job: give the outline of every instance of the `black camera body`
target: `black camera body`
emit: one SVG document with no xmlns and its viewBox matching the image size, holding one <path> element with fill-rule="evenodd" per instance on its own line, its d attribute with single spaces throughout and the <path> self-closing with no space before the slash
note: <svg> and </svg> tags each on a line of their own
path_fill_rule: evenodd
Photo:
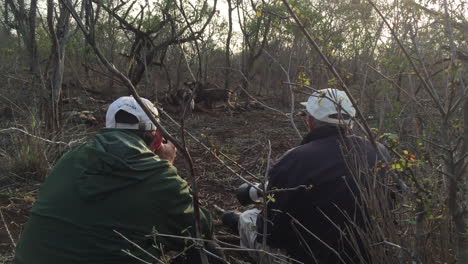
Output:
<svg viewBox="0 0 468 264">
<path fill-rule="evenodd" d="M 245 183 L 244 183 L 238 187 L 236 194 L 236 196 L 241 205 L 245 206 L 251 204 L 258 203 L 262 200 L 263 194 L 262 190 L 261 192 L 262 187 L 260 184 L 255 186 Z"/>
</svg>

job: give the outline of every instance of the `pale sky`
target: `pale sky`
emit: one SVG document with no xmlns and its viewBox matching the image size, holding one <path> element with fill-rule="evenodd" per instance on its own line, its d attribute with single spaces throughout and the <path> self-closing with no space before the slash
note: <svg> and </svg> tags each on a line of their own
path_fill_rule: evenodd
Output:
<svg viewBox="0 0 468 264">
<path fill-rule="evenodd" d="M 228 20 L 228 5 L 226 1 L 224 0 L 218 0 L 217 3 L 217 8 L 222 16 L 225 17 L 226 21 Z M 233 31 L 238 32 L 240 32 L 239 19 L 236 9 L 235 11 L 234 9 L 232 13 Z"/>
</svg>

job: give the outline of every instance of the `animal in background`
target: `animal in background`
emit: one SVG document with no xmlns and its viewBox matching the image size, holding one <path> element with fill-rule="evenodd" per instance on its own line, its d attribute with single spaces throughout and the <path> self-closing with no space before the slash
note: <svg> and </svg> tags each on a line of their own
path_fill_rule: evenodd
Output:
<svg viewBox="0 0 468 264">
<path fill-rule="evenodd" d="M 186 112 L 187 113 L 191 113 L 193 110 L 195 105 L 195 101 L 192 95 L 193 94 L 192 90 L 189 89 L 185 87 L 182 87 L 169 92 L 165 97 L 164 100 L 166 103 L 164 108 L 170 112 L 181 114 L 183 113 L 185 108 L 187 107 Z"/>
<path fill-rule="evenodd" d="M 193 92 L 195 93 L 195 108 L 204 111 L 214 110 L 219 102 L 225 107 L 227 107 L 232 110 L 234 107 L 230 100 L 233 93 L 232 91 L 226 89 L 222 89 L 211 83 L 202 83 L 197 81 L 195 82 L 184 82 L 184 85 Z"/>
</svg>

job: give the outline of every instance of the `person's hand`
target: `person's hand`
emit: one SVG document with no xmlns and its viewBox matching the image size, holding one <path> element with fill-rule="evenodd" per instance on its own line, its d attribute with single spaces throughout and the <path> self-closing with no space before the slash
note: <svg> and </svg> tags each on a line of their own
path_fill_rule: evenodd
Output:
<svg viewBox="0 0 468 264">
<path fill-rule="evenodd" d="M 172 142 L 168 141 L 166 142 L 168 143 L 162 143 L 161 145 L 154 153 L 160 157 L 162 159 L 168 160 L 172 165 L 174 161 L 176 157 L 176 155 L 177 149 Z"/>
</svg>

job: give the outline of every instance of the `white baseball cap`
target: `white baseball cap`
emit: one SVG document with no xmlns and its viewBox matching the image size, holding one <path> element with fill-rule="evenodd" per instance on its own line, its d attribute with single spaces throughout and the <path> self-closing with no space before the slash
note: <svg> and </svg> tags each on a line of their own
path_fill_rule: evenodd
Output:
<svg viewBox="0 0 468 264">
<path fill-rule="evenodd" d="M 352 125 L 353 121 L 351 119 L 355 117 L 356 111 L 348 97 L 346 93 L 337 89 L 327 88 L 315 92 L 309 97 L 307 102 L 300 103 L 306 107 L 307 111 L 311 116 L 320 121 L 327 123 L 341 125 Z"/>
<path fill-rule="evenodd" d="M 133 97 L 134 96 L 125 96 L 119 98 L 112 103 L 109 107 L 106 114 L 106 128 L 137 129 L 135 130 L 153 131 L 157 129 L 157 128 L 152 122 L 144 111 Z M 116 123 L 115 116 L 120 109 L 128 113 L 134 115 L 138 119 L 139 123 L 138 124 Z M 141 98 L 143 102 L 156 117 L 156 119 L 159 115 L 158 111 L 153 104 L 147 99 Z"/>
</svg>

